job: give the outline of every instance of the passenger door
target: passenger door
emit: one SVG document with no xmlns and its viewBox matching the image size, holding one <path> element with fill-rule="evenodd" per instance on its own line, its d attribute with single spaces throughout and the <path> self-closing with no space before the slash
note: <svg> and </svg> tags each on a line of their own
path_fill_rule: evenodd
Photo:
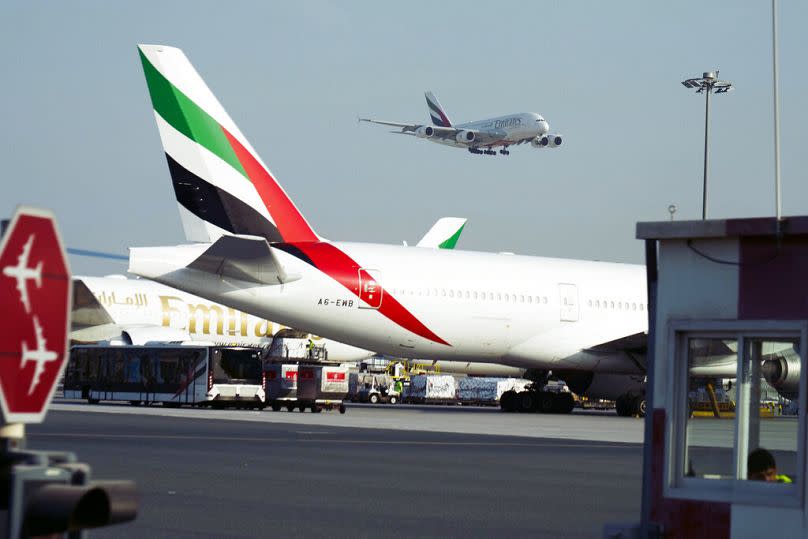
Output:
<svg viewBox="0 0 808 539">
<path fill-rule="evenodd" d="M 359 308 L 372 309 L 378 309 L 381 305 L 383 297 L 383 290 L 379 282 L 381 276 L 379 270 L 359 268 Z"/>
<path fill-rule="evenodd" d="M 577 286 L 573 284 L 567 284 L 562 283 L 558 284 L 559 290 L 560 321 L 573 322 L 578 321 L 579 316 L 578 295 Z"/>
</svg>

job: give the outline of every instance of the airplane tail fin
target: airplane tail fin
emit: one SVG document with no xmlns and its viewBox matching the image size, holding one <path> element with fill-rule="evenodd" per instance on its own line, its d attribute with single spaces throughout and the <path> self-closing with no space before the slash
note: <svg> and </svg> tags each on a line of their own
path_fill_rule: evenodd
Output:
<svg viewBox="0 0 808 539">
<path fill-rule="evenodd" d="M 431 91 L 426 91 L 425 95 L 430 115 L 434 125 L 444 127 L 451 127 L 452 123 L 437 99 Z"/>
<path fill-rule="evenodd" d="M 465 218 L 443 217 L 438 220 L 416 245 L 418 247 L 436 248 L 445 249 L 454 249 L 466 223 L 467 219 Z"/>
<path fill-rule="evenodd" d="M 240 234 L 259 236 L 270 242 L 316 241 L 320 239 L 277 181 L 186 57 L 180 49 L 161 45 L 137 45 L 187 239 L 196 242 L 212 242 L 223 235 Z"/>
</svg>

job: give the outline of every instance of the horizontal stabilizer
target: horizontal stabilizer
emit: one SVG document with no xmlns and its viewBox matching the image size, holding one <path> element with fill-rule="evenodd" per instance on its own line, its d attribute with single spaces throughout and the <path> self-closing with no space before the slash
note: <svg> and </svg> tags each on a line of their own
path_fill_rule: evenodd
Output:
<svg viewBox="0 0 808 539">
<path fill-rule="evenodd" d="M 285 283 L 299 279 L 301 276 L 291 276 L 286 273 L 267 242 L 264 238 L 256 236 L 236 236 L 226 235 L 221 237 L 187 267 L 193 269 L 243 281 L 271 285 Z"/>
</svg>

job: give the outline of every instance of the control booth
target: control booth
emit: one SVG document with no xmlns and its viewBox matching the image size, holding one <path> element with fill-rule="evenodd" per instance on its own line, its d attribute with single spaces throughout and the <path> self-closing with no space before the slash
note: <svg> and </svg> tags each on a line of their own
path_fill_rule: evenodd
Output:
<svg viewBox="0 0 808 539">
<path fill-rule="evenodd" d="M 803 372 L 808 344 L 808 216 L 779 219 L 769 218 L 637 223 L 637 237 L 645 241 L 649 300 L 648 404 L 653 408 L 646 418 L 641 523 L 631 526 L 606 525 L 604 537 L 724 538 L 808 537 L 808 490 L 806 486 L 806 376 Z"/>
</svg>

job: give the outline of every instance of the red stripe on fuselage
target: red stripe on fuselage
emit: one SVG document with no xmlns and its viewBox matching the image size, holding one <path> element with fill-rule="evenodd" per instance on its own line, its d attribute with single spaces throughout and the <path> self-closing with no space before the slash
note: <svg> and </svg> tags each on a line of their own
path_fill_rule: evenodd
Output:
<svg viewBox="0 0 808 539">
<path fill-rule="evenodd" d="M 272 176 L 242 144 L 225 128 L 221 127 L 231 146 L 270 214 L 284 241 L 289 242 L 295 242 L 320 241 L 317 236 L 280 186 Z"/>
<path fill-rule="evenodd" d="M 316 242 L 309 243 L 294 243 L 293 246 L 309 258 L 316 267 L 337 281 L 359 298 L 359 280 L 360 274 L 363 281 L 373 279 L 365 270 L 360 270 L 360 266 L 346 254 L 330 243 Z M 429 329 L 402 305 L 388 292 L 382 288 L 383 292 L 383 297 L 381 305 L 377 310 L 387 318 L 404 328 L 428 340 L 449 346 L 449 344 Z"/>
</svg>

